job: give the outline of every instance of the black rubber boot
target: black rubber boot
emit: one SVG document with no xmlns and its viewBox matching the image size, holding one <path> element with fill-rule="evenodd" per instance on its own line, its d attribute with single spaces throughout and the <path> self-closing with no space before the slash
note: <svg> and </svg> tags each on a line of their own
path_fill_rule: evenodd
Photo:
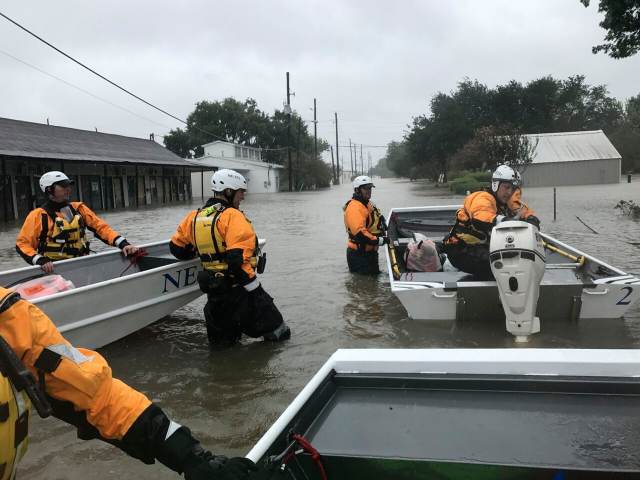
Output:
<svg viewBox="0 0 640 480">
<path fill-rule="evenodd" d="M 291 333 L 290 328 L 283 322 L 274 330 L 264 335 L 263 337 L 265 341 L 272 341 L 276 342 L 286 340 L 291 337 Z"/>
</svg>

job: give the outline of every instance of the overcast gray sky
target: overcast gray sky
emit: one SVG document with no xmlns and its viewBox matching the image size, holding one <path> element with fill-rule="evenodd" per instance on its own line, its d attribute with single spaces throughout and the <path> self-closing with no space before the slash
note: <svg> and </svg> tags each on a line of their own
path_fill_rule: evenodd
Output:
<svg viewBox="0 0 640 480">
<path fill-rule="evenodd" d="M 351 140 L 368 145 L 383 145 L 400 138 L 413 117 L 427 112 L 429 100 L 438 91 L 450 92 L 466 76 L 492 87 L 515 79 L 524 83 L 548 74 L 560 79 L 583 73 L 590 84 L 606 84 L 612 95 L 621 100 L 640 93 L 640 55 L 619 61 L 591 53 L 591 46 L 601 42 L 605 33 L 598 25 L 597 0 L 587 9 L 577 0 L 471 0 L 445 1 L 266 0 L 215 2 L 210 0 L 150 1 L 3 0 L 0 11 L 124 87 L 181 118 L 188 116 L 197 101 L 253 97 L 264 112 L 281 108 L 286 96 L 285 71 L 291 72 L 292 107 L 311 122 L 314 96 L 318 100 L 318 135 L 334 143 L 333 113 L 338 111 L 341 145 Z M 57 125 L 146 138 L 151 131 L 161 136 L 181 124 L 140 103 L 81 68 L 0 17 L 0 116 L 12 118 Z M 20 62 L 16 58 L 138 115 L 134 115 L 95 98 Z M 366 148 L 376 160 L 385 153 L 383 148 Z"/>
</svg>

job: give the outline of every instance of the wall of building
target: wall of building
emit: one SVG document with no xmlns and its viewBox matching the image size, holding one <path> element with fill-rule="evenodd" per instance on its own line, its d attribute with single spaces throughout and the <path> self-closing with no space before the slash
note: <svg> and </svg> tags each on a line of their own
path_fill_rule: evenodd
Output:
<svg viewBox="0 0 640 480">
<path fill-rule="evenodd" d="M 221 142 L 213 142 L 203 146 L 204 152 L 204 156 L 241 159 L 260 162 L 262 158 L 260 149 L 219 141 Z"/>
<path fill-rule="evenodd" d="M 166 167 L 142 165 L 91 163 L 25 158 L 4 157 L 0 158 L 0 200 L 4 204 L 0 208 L 0 221 L 23 220 L 29 211 L 43 203 L 46 199 L 39 186 L 39 177 L 48 170 L 62 170 L 75 182 L 71 199 L 83 202 L 96 211 L 138 207 L 148 205 L 157 205 L 189 201 L 191 197 L 191 179 L 190 170 L 182 167 Z"/>
<path fill-rule="evenodd" d="M 603 159 L 599 160 L 577 161 L 564 162 L 542 163 L 529 165 L 524 172 L 523 177 L 523 182 L 525 186 L 533 187 L 550 186 L 599 184 L 616 183 L 620 183 L 621 167 L 621 159 Z"/>
<path fill-rule="evenodd" d="M 247 179 L 248 193 L 274 193 L 279 191 L 280 183 L 280 169 L 271 167 L 266 164 L 265 167 L 260 166 L 249 170 L 237 168 L 233 168 L 240 173 Z M 203 198 L 202 191 L 202 187 L 204 187 L 204 198 L 211 196 L 211 178 L 214 172 L 212 171 L 195 171 L 191 173 L 191 181 L 193 196 L 195 198 Z"/>
</svg>

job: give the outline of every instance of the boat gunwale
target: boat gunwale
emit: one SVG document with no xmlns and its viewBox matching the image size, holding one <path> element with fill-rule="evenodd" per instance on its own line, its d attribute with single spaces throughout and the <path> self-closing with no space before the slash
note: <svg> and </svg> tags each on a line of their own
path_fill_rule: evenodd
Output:
<svg viewBox="0 0 640 480">
<path fill-rule="evenodd" d="M 164 271 L 173 269 L 177 266 L 184 266 L 192 264 L 195 266 L 200 266 L 200 260 L 197 256 L 188 260 L 183 260 L 175 259 L 176 261 L 169 264 L 156 267 L 122 276 L 100 281 L 61 292 L 29 300 L 33 304 L 41 305 L 58 299 L 117 284 L 133 280 L 138 280 L 144 277 Z M 98 257 L 103 257 L 117 255 L 122 255 L 121 250 L 114 248 L 91 255 L 73 258 L 56 262 L 59 266 L 63 261 L 65 266 L 74 262 L 85 261 L 89 258 L 94 259 Z M 19 272 L 27 272 L 40 270 L 40 266 L 29 266 L 0 272 L 2 274 L 13 274 Z M 141 248 L 145 248 L 154 247 L 167 244 L 170 240 L 163 240 L 137 245 Z M 266 240 L 259 239 L 259 249 L 265 248 Z M 163 294 L 160 298 L 164 298 Z"/>
<path fill-rule="evenodd" d="M 571 377 L 579 377 L 586 380 L 591 378 L 640 379 L 640 351 L 633 349 L 588 349 L 498 348 L 491 349 L 481 348 L 452 349 L 447 348 L 427 349 L 338 349 L 329 357 L 248 453 L 246 457 L 256 462 L 260 461 L 330 375 L 371 375 L 413 374 L 422 375 L 490 375 L 494 377 L 517 376 L 533 379 Z"/>
<path fill-rule="evenodd" d="M 123 276 L 108 279 L 56 293 L 46 296 L 29 300 L 31 303 L 39 305 L 63 298 L 64 298 L 120 283 L 128 281 L 137 280 L 147 276 L 156 274 L 164 270 L 169 270 L 179 266 L 199 262 L 199 259 L 196 257 L 189 260 L 176 260 L 175 262 L 157 267 Z M 97 257 L 103 257 L 117 255 L 122 255 L 120 250 L 113 249 L 105 252 L 100 252 L 90 256 L 91 260 Z M 33 266 L 1 272 L 4 274 L 9 274 L 21 271 L 31 271 L 39 267 Z M 142 248 L 152 247 L 168 243 L 168 240 L 139 245 Z M 73 262 L 86 260 L 86 256 L 63 260 L 66 266 Z"/>
</svg>

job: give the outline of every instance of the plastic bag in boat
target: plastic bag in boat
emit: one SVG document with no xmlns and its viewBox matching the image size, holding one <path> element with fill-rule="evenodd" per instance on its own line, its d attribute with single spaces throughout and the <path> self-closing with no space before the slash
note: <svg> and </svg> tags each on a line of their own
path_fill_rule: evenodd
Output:
<svg viewBox="0 0 640 480">
<path fill-rule="evenodd" d="M 407 270 L 417 272 L 435 272 L 441 270 L 441 264 L 440 257 L 434 242 L 422 234 L 418 233 L 414 233 L 414 238 L 408 243 L 404 258 Z"/>
<path fill-rule="evenodd" d="M 51 295 L 57 293 L 69 290 L 75 288 L 74 284 L 60 275 L 56 274 L 57 275 L 49 275 L 18 284 L 12 287 L 12 290 L 20 294 L 22 298 L 29 300 Z"/>
</svg>

